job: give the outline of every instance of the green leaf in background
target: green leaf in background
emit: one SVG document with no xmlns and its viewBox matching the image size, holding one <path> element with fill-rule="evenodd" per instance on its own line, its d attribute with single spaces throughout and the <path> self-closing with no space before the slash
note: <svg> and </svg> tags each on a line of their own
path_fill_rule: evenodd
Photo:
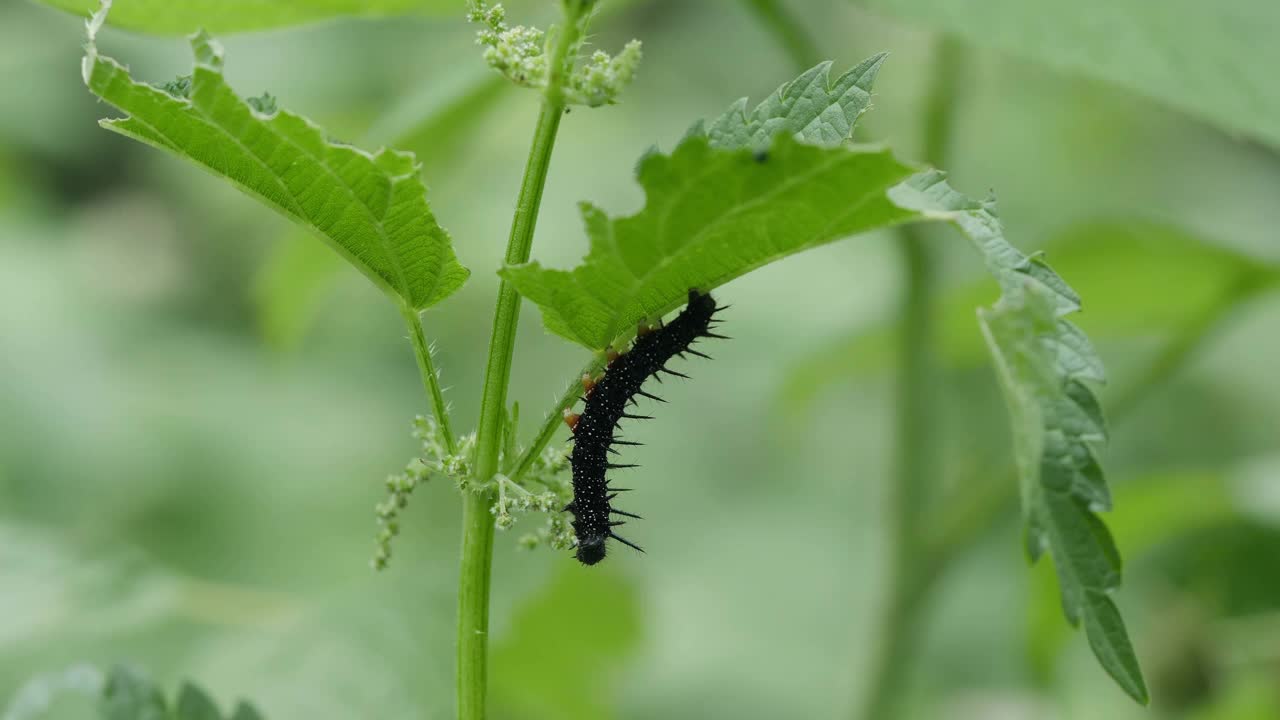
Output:
<svg viewBox="0 0 1280 720">
<path fill-rule="evenodd" d="M 223 81 L 221 48 L 203 32 L 191 38 L 196 64 L 189 82 L 173 83 L 166 90 L 133 80 L 119 63 L 98 53 L 92 39 L 111 5 L 106 2 L 90 25 L 90 39 L 83 65 L 84 80 L 92 92 L 130 115 L 126 118 L 101 122 L 104 127 L 192 161 L 223 178 L 319 236 L 383 290 L 415 310 L 425 309 L 448 296 L 464 283 L 469 272 L 457 263 L 447 232 L 437 224 L 427 204 L 414 155 L 384 149 L 373 155 L 325 138 L 321 130 L 299 115 L 242 100 Z"/>
<path fill-rule="evenodd" d="M 221 714 L 212 699 L 200 689 L 189 683 L 184 683 L 180 689 L 176 707 L 176 716 L 182 720 L 222 720 Z"/>
<path fill-rule="evenodd" d="M 169 720 L 169 713 L 164 696 L 148 679 L 127 668 L 117 667 L 110 671 L 99 702 L 99 711 L 103 720 Z"/>
<path fill-rule="evenodd" d="M 263 720 L 263 717 L 258 713 L 256 709 L 241 700 L 236 707 L 229 720 Z"/>
<path fill-rule="evenodd" d="M 963 38 L 976 47 L 986 47 L 1042 63 L 1057 70 L 1084 75 L 1140 93 L 1224 129 L 1280 147 L 1280 84 L 1275 82 L 1274 68 L 1280 67 L 1280 4 L 1270 0 L 1222 0 L 1210 3 L 1193 0 L 1088 0 L 1070 3 L 1040 3 L 1021 0 L 854 0 L 857 4 L 875 12 Z"/>
<path fill-rule="evenodd" d="M 314 322 L 324 301 L 344 267 L 342 259 L 320 243 L 316 243 L 309 233 L 299 230 L 285 235 L 275 242 L 253 279 L 252 295 L 257 315 L 258 329 L 266 344 L 280 351 L 296 347 Z"/>
<path fill-rule="evenodd" d="M 1234 677 L 1228 678 L 1228 686 L 1217 694 L 1212 703 L 1205 707 L 1195 708 L 1185 716 L 1187 720 L 1272 720 L 1280 715 L 1280 696 L 1276 691 L 1276 683 L 1273 675 L 1265 669 L 1257 669 L 1241 678 Z"/>
<path fill-rule="evenodd" d="M 115 667 L 109 672 L 99 703 L 99 712 L 103 720 L 223 720 L 223 716 L 214 702 L 203 690 L 189 683 L 184 683 L 171 710 L 162 693 L 149 679 L 137 672 L 121 667 Z M 248 703 L 240 702 L 230 720 L 261 720 L 261 716 Z"/>
<path fill-rule="evenodd" d="M 1175 332 L 1207 312 L 1224 311 L 1280 284 L 1280 267 L 1209 242 L 1180 228 L 1160 222 L 1117 218 L 1083 222 L 1067 228 L 1046 243 L 1043 254 L 1063 276 L 1071 278 L 1073 287 L 1087 300 L 1088 310 L 1078 323 L 1095 340 L 1136 337 Z M 890 370 L 894 358 L 897 327 L 860 328 L 812 354 L 793 368 L 780 392 L 781 404 L 789 413 L 806 413 L 825 387 L 852 377 Z M 972 307 L 990 303 L 998 293 L 989 279 L 953 290 L 941 304 L 939 326 L 941 357 L 950 369 L 978 368 L 988 355 L 980 337 L 973 333 Z"/>
<path fill-rule="evenodd" d="M 882 58 L 878 55 L 830 83 L 828 62 L 818 66 L 778 90 L 748 115 L 743 100 L 714 122 L 696 126 L 670 155 L 652 153 L 641 161 L 637 177 L 646 194 L 645 208 L 633 215 L 614 219 L 589 204 L 581 208 L 591 247 L 583 264 L 571 271 L 544 269 L 536 262 L 502 270 L 522 294 L 540 307 L 547 329 L 591 349 L 603 349 L 644 319 L 659 316 L 686 302 L 689 288 L 711 289 L 749 271 L 792 254 L 851 235 L 911 219 L 913 215 L 890 202 L 885 192 L 912 173 L 886 150 L 842 146 L 870 99 L 869 91 Z M 771 135 L 777 135 L 770 150 L 761 149 Z"/>
<path fill-rule="evenodd" d="M 462 4 L 453 0 L 303 0 L 139 0 L 116 0 L 116 9 L 109 20 L 113 26 L 155 34 L 182 35 L 204 29 L 210 32 L 225 33 L 287 26 L 346 16 L 379 17 L 413 14 L 441 15 L 461 18 Z M 97 10 L 98 0 L 39 0 L 47 5 L 85 17 Z"/>
<path fill-rule="evenodd" d="M 602 720 L 613 716 L 613 692 L 626 662 L 638 651 L 641 633 L 641 611 L 634 588 L 620 576 L 565 563 L 547 588 L 530 599 L 514 613 L 508 634 L 495 644 L 493 651 L 492 693 L 497 711 L 494 715 L 525 720 Z"/>
<path fill-rule="evenodd" d="M 1064 612 L 1072 625 L 1083 623 L 1095 657 L 1124 690 L 1141 703 L 1148 703 L 1148 693 L 1122 619 L 1109 594 L 1120 585 L 1120 557 L 1109 532 L 1094 512 L 1111 507 L 1111 499 L 1091 444 L 1105 440 L 1106 432 L 1099 405 L 1086 383 L 1104 380 L 1101 364 L 1083 334 L 1062 317 L 1078 308 L 1078 299 L 1046 266 L 1015 251 L 995 235 L 982 244 L 990 269 L 1002 286 L 1002 297 L 993 308 L 979 310 L 980 321 L 995 362 L 998 377 L 1012 417 L 1015 459 L 1021 482 L 1029 556 L 1035 561 L 1047 548 L 1057 571 Z M 976 216 L 973 225 L 986 220 Z"/>
</svg>

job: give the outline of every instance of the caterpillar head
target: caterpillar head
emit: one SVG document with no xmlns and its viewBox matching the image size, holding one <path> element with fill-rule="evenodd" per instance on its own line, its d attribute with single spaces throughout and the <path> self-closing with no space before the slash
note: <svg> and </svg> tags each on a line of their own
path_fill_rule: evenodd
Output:
<svg viewBox="0 0 1280 720">
<path fill-rule="evenodd" d="M 576 556 L 579 561 L 586 565 L 594 565 L 604 558 L 606 554 L 606 536 L 595 534 L 580 538 Z"/>
</svg>

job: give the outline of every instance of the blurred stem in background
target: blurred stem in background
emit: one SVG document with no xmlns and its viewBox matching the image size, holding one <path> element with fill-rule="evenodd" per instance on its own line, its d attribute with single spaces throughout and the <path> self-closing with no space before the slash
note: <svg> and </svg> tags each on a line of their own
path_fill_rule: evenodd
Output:
<svg viewBox="0 0 1280 720">
<path fill-rule="evenodd" d="M 805 30 L 799 19 L 794 15 L 778 0 L 744 0 L 746 5 L 780 45 L 799 70 L 806 70 L 822 60 L 820 50 L 810 34 Z"/>
<path fill-rule="evenodd" d="M 888 584 L 878 620 L 872 625 L 880 632 L 866 681 L 864 699 L 857 717 L 880 720 L 898 715 L 902 688 L 919 632 L 925 595 L 921 590 L 918 566 L 922 556 L 924 514 L 939 476 L 938 461 L 942 454 L 939 419 L 944 398 L 937 360 L 937 279 L 935 254 L 929 250 L 927 234 L 921 225 L 905 226 L 898 231 L 903 262 L 904 283 L 896 397 L 897 433 L 895 440 L 895 473 L 888 491 Z M 935 168 L 944 168 L 949 154 L 958 84 L 964 65 L 963 49 L 954 39 L 943 36 L 933 46 L 932 76 L 924 108 L 924 160 Z"/>
<path fill-rule="evenodd" d="M 937 462 L 942 454 L 939 417 L 942 398 L 936 351 L 937 281 L 934 253 L 929 250 L 927 234 L 920 226 L 904 226 L 898 230 L 903 264 L 902 333 L 899 348 L 896 400 L 897 424 L 895 474 L 888 491 L 888 581 L 876 627 L 881 633 L 872 656 L 859 718 L 882 720 L 894 716 L 920 623 L 925 592 L 921 586 L 927 576 L 918 569 L 924 550 L 922 521 L 929 496 L 939 477 Z M 954 40 L 944 36 L 935 43 L 931 82 L 924 109 L 924 160 L 934 167 L 944 168 L 950 149 L 954 110 L 957 103 L 957 81 L 964 69 L 963 48 Z M 797 18 L 779 0 L 744 0 L 801 71 L 819 61 L 819 49 Z"/>
<path fill-rule="evenodd" d="M 483 720 L 486 712 L 488 621 L 494 521 L 490 508 L 494 500 L 494 491 L 465 493 L 459 584 L 457 680 L 457 707 L 459 720 Z M 586 23 L 584 16 L 592 3 L 579 0 L 563 2 L 564 16 L 548 58 L 548 79 L 514 213 L 505 260 L 508 265 L 528 262 L 550 161 L 565 105 L 562 90 L 566 69 Z M 513 285 L 503 278 L 500 284 L 484 381 L 477 435 L 474 474 L 478 484 L 485 485 L 498 472 L 508 387 L 521 299 Z"/>
<path fill-rule="evenodd" d="M 906 226 L 898 230 L 903 264 L 902 333 L 899 347 L 896 404 L 895 474 L 888 491 L 888 581 L 876 627 L 881 629 L 865 687 L 865 700 L 857 717 L 878 720 L 890 717 L 895 711 L 916 635 L 923 595 L 916 587 L 919 583 L 915 565 L 920 555 L 923 508 L 937 477 L 936 463 L 941 454 L 938 420 L 940 400 L 935 330 L 937 277 L 925 234 L 920 227 Z M 943 167 L 949 148 L 956 80 L 961 71 L 961 50 L 955 42 L 945 38 L 936 43 L 932 83 L 926 101 L 924 159 L 935 167 Z M 744 0 L 801 71 L 818 61 L 819 49 L 800 23 L 778 0 Z"/>
</svg>

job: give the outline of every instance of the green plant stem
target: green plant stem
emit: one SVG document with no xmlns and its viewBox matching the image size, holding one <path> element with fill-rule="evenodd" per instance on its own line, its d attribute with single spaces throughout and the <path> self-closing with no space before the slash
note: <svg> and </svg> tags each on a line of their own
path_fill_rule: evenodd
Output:
<svg viewBox="0 0 1280 720">
<path fill-rule="evenodd" d="M 930 492 L 938 476 L 937 460 L 942 453 L 938 418 L 942 399 L 937 361 L 936 310 L 937 279 L 933 255 L 927 245 L 927 238 L 920 226 L 906 226 L 898 231 L 905 283 L 902 305 L 902 333 L 900 337 L 896 401 L 898 415 L 895 454 L 895 474 L 888 495 L 888 582 L 878 623 L 880 636 L 873 655 L 859 717 L 865 720 L 885 720 L 896 716 L 910 659 L 919 631 L 924 595 L 918 591 L 917 561 L 920 553 L 924 512 Z M 948 152 L 963 51 L 952 39 L 944 38 L 935 44 L 932 81 L 925 108 L 924 159 L 935 166 L 944 165 Z"/>
<path fill-rule="evenodd" d="M 532 443 L 511 466 L 506 475 L 514 482 L 518 482 L 530 468 L 549 443 L 562 424 L 564 411 L 572 406 L 583 395 L 583 388 L 580 381 L 581 376 L 586 375 L 594 376 L 604 364 L 603 356 L 597 356 L 583 368 L 580 375 L 571 380 L 566 389 L 553 408 L 549 411 Z"/>
<path fill-rule="evenodd" d="M 805 29 L 797 16 L 787 9 L 780 0 L 744 0 L 748 7 L 784 50 L 795 65 L 801 70 L 807 70 L 820 60 L 820 52 L 812 37 Z"/>
<path fill-rule="evenodd" d="M 401 304 L 400 309 L 410 333 L 410 338 L 420 372 L 423 385 L 431 399 L 434 417 L 440 428 L 448 451 L 452 454 L 456 453 L 456 440 L 452 430 L 447 403 L 444 399 L 442 389 L 439 383 L 439 375 L 434 366 L 432 353 L 423 330 L 420 313 L 405 304 Z"/>
<path fill-rule="evenodd" d="M 458 717 L 462 720 L 482 720 L 485 716 L 489 595 L 494 523 L 490 508 L 493 503 L 493 490 L 478 490 L 466 495 L 464 500 L 459 599 L 458 654 Z M 475 477 L 478 484 L 485 484 L 497 471 L 502 440 L 501 425 L 504 413 L 521 298 L 510 283 L 503 279 L 500 285 L 483 391 L 476 446 Z M 506 257 L 508 265 L 527 261 L 549 162 L 563 107 L 544 99 L 519 197 Z"/>
<path fill-rule="evenodd" d="M 920 595 L 915 590 L 914 568 L 921 537 L 921 512 L 937 474 L 938 426 L 935 416 L 938 405 L 935 319 L 936 281 L 931 254 L 918 227 L 902 232 L 900 240 L 906 284 L 902 308 L 903 332 L 900 338 L 896 397 L 897 423 L 895 446 L 895 475 L 888 491 L 888 583 L 877 628 L 881 633 L 868 680 L 866 702 L 861 718 L 890 718 L 901 695 L 901 687 L 918 628 L 916 618 Z"/>
<path fill-rule="evenodd" d="M 464 499 L 459 588 L 457 677 L 457 705 L 459 720 L 483 720 L 486 713 L 488 624 L 494 521 L 490 511 L 495 492 L 491 489 L 468 493 Z M 506 264 L 521 264 L 529 259 L 538 214 L 554 145 L 565 105 L 561 90 L 572 63 L 571 55 L 581 36 L 590 3 L 573 0 L 564 3 L 565 17 L 547 61 L 551 67 L 517 201 L 505 258 Z M 476 444 L 475 479 L 483 488 L 499 470 L 499 455 L 503 441 L 502 427 L 521 300 L 514 286 L 504 279 L 500 282 L 482 394 Z"/>
</svg>

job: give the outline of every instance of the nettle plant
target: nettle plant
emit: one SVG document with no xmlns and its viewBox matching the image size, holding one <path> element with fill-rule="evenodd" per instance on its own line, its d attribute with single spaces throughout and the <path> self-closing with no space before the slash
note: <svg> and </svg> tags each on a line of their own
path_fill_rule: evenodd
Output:
<svg viewBox="0 0 1280 720">
<path fill-rule="evenodd" d="M 943 172 L 900 161 L 889 149 L 852 142 L 855 125 L 867 108 L 883 54 L 832 78 L 830 62 L 809 69 L 752 108 L 744 98 L 715 119 L 696 123 L 670 153 L 651 151 L 636 170 L 646 201 L 638 212 L 618 216 L 588 204 L 581 206 L 589 252 L 572 270 L 548 269 L 530 259 L 540 203 L 561 117 L 573 106 L 595 107 L 616 102 L 641 64 L 640 42 L 632 41 L 614 55 L 583 50 L 597 0 L 560 0 L 561 21 L 549 30 L 510 25 L 501 6 L 472 1 L 466 14 L 476 25 L 484 62 L 514 83 L 543 96 L 504 257 L 476 431 L 460 435 L 453 426 L 422 319 L 423 313 L 458 290 L 468 278 L 444 229 L 436 222 L 414 155 L 386 148 L 371 152 L 331 139 L 311 121 L 277 106 L 270 94 L 244 99 L 225 84 L 222 47 L 203 31 L 191 37 L 192 74 L 161 84 L 140 81 L 94 45 L 112 4 L 106 0 L 89 23 L 83 78 L 90 91 L 125 114 L 101 126 L 197 164 L 313 233 L 380 288 L 404 318 L 432 411 L 415 425 L 423 454 L 387 481 L 372 565 L 386 567 L 409 495 L 433 476 L 450 480 L 461 491 L 463 520 L 457 645 L 458 715 L 467 719 L 484 717 L 490 568 L 496 530 L 508 528 L 519 513 L 541 513 L 546 524 L 519 542 L 573 552 L 586 564 L 603 559 L 607 540 L 626 542 L 611 529 L 631 515 L 610 505 L 618 491 L 604 478 L 626 441 L 614 436 L 641 398 L 657 400 L 646 380 L 688 369 L 666 363 L 697 349 L 721 316 L 709 294 L 736 277 L 798 252 L 878 229 L 925 223 L 948 223 L 968 239 L 1002 290 L 997 303 L 976 311 L 1011 417 L 1030 560 L 1048 553 L 1056 570 L 1066 619 L 1084 630 L 1100 665 L 1138 702 L 1147 702 L 1147 690 L 1112 594 L 1120 584 L 1120 557 L 1099 513 L 1111 502 L 1095 448 L 1107 438 L 1103 415 L 1090 385 L 1104 381 L 1102 365 L 1087 339 L 1068 319 L 1081 301 L 1040 257 L 1023 254 L 1006 240 L 993 201 L 974 200 L 948 186 Z M 539 307 L 547 330 L 584 348 L 584 363 L 531 437 L 525 437 L 507 397 L 520 304 L 527 299 Z M 927 389 L 909 382 L 926 358 L 925 292 L 911 283 L 923 250 L 918 232 L 902 233 L 909 277 L 903 343 L 902 413 L 927 412 Z M 899 566 L 909 565 L 924 529 L 905 518 L 894 520 Z M 920 492 L 922 469 L 907 451 L 898 494 L 909 500 Z M 572 457 L 553 440 L 565 420 L 576 431 Z M 151 690 L 114 695 L 154 703 L 164 700 Z M 581 415 L 571 410 L 585 396 Z"/>
</svg>

